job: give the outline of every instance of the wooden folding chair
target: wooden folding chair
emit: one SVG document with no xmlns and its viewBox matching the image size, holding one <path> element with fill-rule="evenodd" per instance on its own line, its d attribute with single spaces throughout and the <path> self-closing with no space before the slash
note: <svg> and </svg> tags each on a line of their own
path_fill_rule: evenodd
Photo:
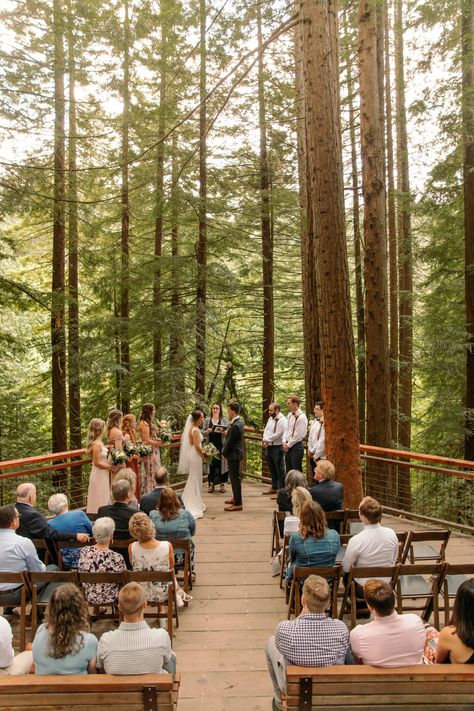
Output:
<svg viewBox="0 0 474 711">
<path fill-rule="evenodd" d="M 120 615 L 118 609 L 118 594 L 121 588 L 128 582 L 126 572 L 86 572 L 76 571 L 79 586 L 83 592 L 87 601 L 87 592 L 86 585 L 109 584 L 118 586 L 117 593 L 113 601 L 106 602 L 102 602 L 98 605 L 93 604 L 88 602 L 88 605 L 94 608 L 93 618 L 98 619 L 120 619 Z M 105 608 L 105 613 L 100 609 Z M 106 611 L 110 608 L 110 612 Z"/>
<path fill-rule="evenodd" d="M 282 536 L 280 527 L 278 523 L 283 523 L 286 517 L 286 512 L 273 511 L 272 518 L 272 535 L 271 554 L 271 558 L 279 552 L 281 546 L 280 543 Z"/>
<path fill-rule="evenodd" d="M 332 529 L 337 531 L 340 535 L 345 533 L 346 511 L 344 510 L 336 510 L 334 511 L 325 511 L 325 518 L 328 523 L 328 527 Z"/>
<path fill-rule="evenodd" d="M 455 565 L 447 563 L 445 571 L 445 576 L 443 582 L 443 600 L 444 622 L 445 626 L 449 624 L 451 608 L 450 600 L 454 599 L 460 586 L 469 579 L 474 577 L 474 563 L 460 564 Z"/>
<path fill-rule="evenodd" d="M 159 602 L 161 601 L 152 602 L 148 601 L 148 608 L 152 607 L 156 605 L 157 609 L 157 613 L 145 613 L 145 617 L 152 618 L 167 619 L 167 627 L 171 640 L 173 636 L 173 619 L 175 619 L 176 627 L 179 627 L 179 620 L 177 600 L 176 584 L 174 570 L 167 571 L 126 571 L 127 582 L 137 582 L 141 584 L 148 582 L 156 583 L 157 582 L 167 584 L 168 592 L 168 597 L 167 602 Z M 166 605 L 166 612 L 160 612 L 160 605 Z"/>
<path fill-rule="evenodd" d="M 420 563 L 429 562 L 440 563 L 445 562 L 445 550 L 451 534 L 450 530 L 424 530 L 420 531 L 410 531 L 408 535 L 403 558 L 403 564 L 408 559 L 410 563 Z M 429 544 L 435 542 L 438 544 L 436 548 Z"/>
<path fill-rule="evenodd" d="M 299 615 L 301 610 L 300 587 L 306 578 L 312 575 L 317 575 L 326 579 L 329 584 L 331 590 L 330 605 L 330 614 L 333 618 L 337 616 L 337 593 L 342 573 L 342 566 L 340 564 L 333 566 L 295 567 L 293 571 L 293 577 L 290 590 L 288 604 L 288 620 L 294 611 L 295 616 Z"/>
<path fill-rule="evenodd" d="M 434 616 L 434 626 L 439 630 L 439 595 L 442 588 L 446 566 L 445 562 L 435 564 L 429 563 L 415 564 L 400 565 L 395 587 L 397 599 L 397 609 L 400 615 L 404 611 L 415 611 L 422 612 L 421 618 L 427 623 L 432 611 Z M 405 603 L 409 600 L 421 600 L 425 600 L 423 607 Z"/>
<path fill-rule="evenodd" d="M 342 563 L 344 557 L 348 542 L 352 536 L 352 534 L 341 534 L 340 537 L 340 547 L 336 557 L 336 563 Z"/>
<path fill-rule="evenodd" d="M 27 575 L 27 571 L 17 572 L 6 572 L 0 571 L 0 584 L 10 584 L 21 588 L 20 615 L 20 652 L 25 651 L 26 641 L 26 607 L 27 601 L 30 597 L 31 593 L 31 587 Z M 5 603 L 6 606 L 17 607 L 17 604 L 8 605 Z"/>
<path fill-rule="evenodd" d="M 63 563 L 62 552 L 64 549 L 73 548 L 78 549 L 93 545 L 95 544 L 95 539 L 91 539 L 87 542 L 73 541 L 57 541 L 56 546 L 58 553 L 58 567 L 60 571 L 64 570 Z"/>
<path fill-rule="evenodd" d="M 56 542 L 52 540 L 38 539 L 31 539 L 34 545 L 41 560 L 47 565 L 51 563 L 56 563 L 57 555 L 57 547 Z"/>
<path fill-rule="evenodd" d="M 280 588 L 283 589 L 283 584 L 287 562 L 289 558 L 289 541 L 292 534 L 286 534 L 283 540 L 281 561 L 280 582 Z M 286 589 L 286 602 L 288 602 L 288 586 Z"/>
<path fill-rule="evenodd" d="M 407 531 L 395 532 L 399 543 L 398 548 L 397 560 L 395 561 L 398 563 L 404 563 L 404 554 L 408 533 Z"/>
<path fill-rule="evenodd" d="M 122 555 L 124 559 L 128 569 L 132 568 L 128 550 L 130 545 L 136 541 L 132 538 L 123 539 L 119 538 L 114 538 L 110 545 L 110 549 Z"/>
<path fill-rule="evenodd" d="M 193 574 L 191 552 L 191 541 L 188 539 L 166 539 L 173 545 L 174 554 L 179 553 L 183 553 L 184 557 L 183 566 L 175 566 L 175 574 L 182 569 L 183 571 L 183 588 L 186 594 L 192 587 L 192 580 Z M 185 606 L 189 605 L 185 600 Z"/>
<path fill-rule="evenodd" d="M 363 530 L 363 525 L 360 519 L 359 513 L 359 509 L 345 509 L 345 513 L 344 528 L 343 533 L 349 534 L 353 535 Z"/>
<path fill-rule="evenodd" d="M 31 633 L 33 641 L 37 628 L 38 612 L 39 608 L 44 611 L 49 601 L 54 590 L 58 588 L 60 584 L 71 583 L 78 584 L 77 575 L 76 571 L 56 571 L 34 572 L 25 571 L 25 575 L 27 576 L 31 590 Z"/>
<path fill-rule="evenodd" d="M 351 617 L 351 629 L 356 625 L 357 617 L 357 602 L 365 602 L 365 598 L 357 596 L 356 583 L 356 579 L 388 579 L 394 589 L 398 577 L 399 563 L 392 566 L 352 567 L 350 571 L 346 582 L 338 619 L 343 619 L 346 609 L 348 598 L 350 598 L 351 607 L 350 611 Z"/>
</svg>

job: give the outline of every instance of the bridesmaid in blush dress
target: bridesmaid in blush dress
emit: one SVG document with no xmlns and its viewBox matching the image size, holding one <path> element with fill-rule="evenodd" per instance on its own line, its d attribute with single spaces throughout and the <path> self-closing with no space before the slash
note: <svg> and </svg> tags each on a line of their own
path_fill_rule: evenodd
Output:
<svg viewBox="0 0 474 711">
<path fill-rule="evenodd" d="M 128 436 L 131 444 L 136 445 L 137 443 L 137 434 L 136 430 L 137 424 L 135 416 L 132 414 L 128 414 L 123 417 L 122 424 L 122 430 L 125 437 Z M 135 495 L 137 500 L 140 501 L 140 457 L 135 453 L 128 461 L 128 466 L 135 473 L 136 479 Z"/>
<path fill-rule="evenodd" d="M 108 504 L 110 499 L 110 490 L 109 477 L 110 465 L 107 459 L 108 451 L 102 440 L 105 429 L 105 422 L 101 419 L 95 418 L 90 421 L 88 431 L 87 451 L 92 454 L 92 464 L 88 490 L 87 503 L 86 509 L 87 513 L 97 513 L 99 507 Z"/>
<path fill-rule="evenodd" d="M 121 410 L 115 409 L 109 410 L 106 426 L 106 431 L 109 449 L 122 449 L 125 441 L 129 438 L 123 434 L 121 427 L 122 427 L 123 414 Z M 119 470 L 126 467 L 125 462 L 117 465 L 111 465 L 110 471 L 111 477 Z"/>
</svg>

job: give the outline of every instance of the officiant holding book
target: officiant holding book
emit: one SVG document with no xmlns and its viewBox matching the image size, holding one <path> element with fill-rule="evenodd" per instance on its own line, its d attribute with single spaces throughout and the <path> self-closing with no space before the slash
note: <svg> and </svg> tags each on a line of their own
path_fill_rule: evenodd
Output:
<svg viewBox="0 0 474 711">
<path fill-rule="evenodd" d="M 220 486 L 220 492 L 225 493 L 225 484 L 228 480 L 228 469 L 227 460 L 222 456 L 222 452 L 225 442 L 225 436 L 228 424 L 228 420 L 223 415 L 222 406 L 218 403 L 213 403 L 211 410 L 211 414 L 205 420 L 203 424 L 203 433 L 206 441 L 214 445 L 218 451 L 220 456 L 212 458 L 211 462 L 204 465 L 204 473 L 207 468 L 208 480 L 208 492 L 213 493 L 216 486 Z"/>
<path fill-rule="evenodd" d="M 228 461 L 229 473 L 233 494 L 233 498 L 226 501 L 225 511 L 242 511 L 242 505 L 241 481 L 240 472 L 240 463 L 243 458 L 243 445 L 244 425 L 243 421 L 240 417 L 240 404 L 231 400 L 228 405 L 227 410 L 230 423 L 227 431 L 226 440 L 223 449 L 222 454 Z"/>
</svg>

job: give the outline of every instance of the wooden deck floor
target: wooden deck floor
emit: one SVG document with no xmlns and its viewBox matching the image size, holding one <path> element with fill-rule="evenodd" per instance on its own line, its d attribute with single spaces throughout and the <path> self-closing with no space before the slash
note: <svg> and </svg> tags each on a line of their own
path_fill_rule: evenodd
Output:
<svg viewBox="0 0 474 711">
<path fill-rule="evenodd" d="M 228 487 L 227 494 L 204 494 L 207 510 L 204 519 L 198 521 L 195 539 L 197 581 L 192 590 L 193 600 L 180 616 L 180 625 L 173 640 L 173 647 L 178 657 L 178 667 L 182 679 L 179 697 L 179 711 L 243 711 L 262 711 L 271 709 L 272 689 L 265 662 L 264 645 L 280 620 L 287 618 L 283 592 L 279 587 L 279 578 L 271 578 L 270 559 L 271 513 L 276 507 L 275 498 L 261 495 L 267 487 L 246 480 L 243 484 L 244 512 L 224 513 L 224 500 L 231 495 Z M 474 558 L 474 538 L 453 534 L 447 548 L 447 560 L 453 563 L 472 562 Z M 383 523 L 399 530 L 427 527 L 402 519 L 384 517 Z M 98 636 L 111 627 L 104 620 L 93 625 L 92 631 Z M 14 624 L 14 634 L 18 638 L 18 625 Z"/>
</svg>

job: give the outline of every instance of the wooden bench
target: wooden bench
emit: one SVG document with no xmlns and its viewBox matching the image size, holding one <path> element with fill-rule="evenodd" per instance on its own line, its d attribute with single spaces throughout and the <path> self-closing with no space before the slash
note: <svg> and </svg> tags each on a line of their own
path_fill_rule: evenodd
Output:
<svg viewBox="0 0 474 711">
<path fill-rule="evenodd" d="M 454 664 L 452 665 L 420 665 L 394 668 L 390 669 L 373 667 L 368 665 L 336 666 L 316 668 L 288 667 L 286 673 L 287 685 L 286 708 L 310 711 L 314 709 L 347 709 L 351 711 L 361 711 L 368 708 L 374 711 L 385 711 L 389 709 L 395 709 L 414 711 L 433 709 L 447 711 L 466 711 L 473 708 L 474 692 L 474 666 Z"/>
<path fill-rule="evenodd" d="M 17 677 L 0 677 L 0 694 L 2 711 L 31 711 L 35 709 L 78 711 L 99 711 L 107 706 L 115 711 L 175 711 L 177 706 L 180 675 L 159 674 L 128 676 L 120 676 L 101 674 L 93 675 L 53 675 Z"/>
</svg>

